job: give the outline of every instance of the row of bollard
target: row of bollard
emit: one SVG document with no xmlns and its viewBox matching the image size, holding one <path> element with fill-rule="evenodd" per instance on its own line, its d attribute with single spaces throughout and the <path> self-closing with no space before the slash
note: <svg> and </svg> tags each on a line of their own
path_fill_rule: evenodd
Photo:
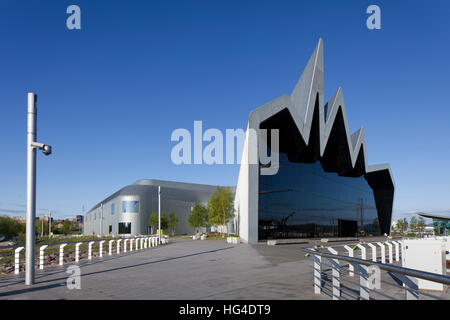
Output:
<svg viewBox="0 0 450 320">
<path fill-rule="evenodd" d="M 357 268 L 360 275 L 360 299 L 369 300 L 369 287 L 368 278 L 369 274 L 367 266 L 349 263 L 349 276 L 353 278 L 355 266 Z M 381 263 L 386 264 L 386 245 L 388 248 L 388 258 L 391 265 L 394 261 L 394 256 L 393 245 L 395 248 L 395 261 L 400 261 L 400 243 L 397 241 L 388 241 L 384 242 L 377 242 L 376 244 L 380 247 L 381 255 Z M 329 259 L 332 266 L 332 290 L 333 300 L 340 300 L 341 296 L 340 279 L 340 264 L 338 259 Z M 321 267 L 322 257 L 318 255 L 314 255 L 314 294 L 320 294 L 322 286 Z M 361 251 L 361 259 L 368 260 L 367 256 L 366 247 L 362 244 L 358 244 L 354 247 L 351 247 L 347 245 L 344 246 L 348 253 L 348 257 L 354 257 L 354 251 L 357 246 Z M 371 257 L 373 262 L 377 262 L 377 247 L 372 243 L 367 243 L 372 252 Z M 339 253 L 331 247 L 327 247 L 328 251 L 335 255 Z"/>
<path fill-rule="evenodd" d="M 133 243 L 135 250 L 140 250 L 145 249 L 150 247 L 154 247 L 158 246 L 158 237 L 144 237 L 145 238 L 109 240 L 108 245 L 108 252 L 110 257 L 113 253 L 113 243 L 117 241 L 116 249 L 116 253 L 120 255 L 120 243 L 124 240 L 123 251 L 125 253 L 127 252 L 128 242 L 130 243 L 129 247 L 129 251 L 132 252 L 133 250 Z M 14 273 L 19 275 L 20 267 L 20 253 L 25 247 L 20 247 L 15 250 L 15 266 Z M 44 270 L 44 260 L 45 250 L 49 245 L 42 245 L 39 250 L 39 257 L 40 261 L 39 265 L 39 269 Z M 60 245 L 59 250 L 59 265 L 63 266 L 64 262 L 64 247 L 68 244 L 66 243 Z M 78 242 L 75 246 L 75 262 L 79 263 L 80 257 L 80 247 L 84 242 Z M 88 260 L 92 260 L 92 246 L 96 241 L 92 241 L 88 243 Z M 103 245 L 107 240 L 102 240 L 99 244 L 99 256 L 103 258 Z M 163 237 L 161 243 L 166 243 L 166 241 Z"/>
</svg>

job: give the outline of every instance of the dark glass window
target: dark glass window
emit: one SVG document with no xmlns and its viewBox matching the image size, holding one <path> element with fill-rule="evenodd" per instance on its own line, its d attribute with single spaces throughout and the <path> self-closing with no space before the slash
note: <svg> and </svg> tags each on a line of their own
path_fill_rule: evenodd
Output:
<svg viewBox="0 0 450 320">
<path fill-rule="evenodd" d="M 378 235 L 380 230 L 378 216 L 372 189 L 363 176 L 357 177 L 345 177 L 333 172 L 325 172 L 320 161 L 311 163 L 291 162 L 285 153 L 279 153 L 280 168 L 276 175 L 259 175 L 259 239 L 331 237 L 350 237 L 368 235 Z"/>
<path fill-rule="evenodd" d="M 112 234 L 112 225 L 109 225 L 109 234 Z"/>
<path fill-rule="evenodd" d="M 122 201 L 122 212 L 133 212 L 138 213 L 139 211 L 139 201 Z"/>
<path fill-rule="evenodd" d="M 118 225 L 118 233 L 121 234 L 131 234 L 131 223 L 129 222 L 120 222 Z"/>
</svg>

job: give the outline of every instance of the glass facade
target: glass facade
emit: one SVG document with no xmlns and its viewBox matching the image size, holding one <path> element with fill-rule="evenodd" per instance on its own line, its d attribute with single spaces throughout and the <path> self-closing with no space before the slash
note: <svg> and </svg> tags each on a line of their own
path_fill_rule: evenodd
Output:
<svg viewBox="0 0 450 320">
<path fill-rule="evenodd" d="M 289 161 L 286 153 L 279 153 L 280 168 L 276 175 L 259 175 L 259 216 L 258 229 L 259 239 L 333 237 L 349 237 L 380 234 L 380 226 L 373 191 L 364 177 L 345 177 L 333 172 L 325 172 L 320 161 L 311 163 L 293 162 Z"/>
<path fill-rule="evenodd" d="M 131 223 L 129 222 L 121 222 L 119 223 L 118 224 L 118 233 L 121 234 L 131 234 Z"/>
<path fill-rule="evenodd" d="M 433 223 L 435 235 L 440 236 L 446 236 L 450 235 L 450 221 L 449 219 L 445 219 L 433 218 Z"/>
<path fill-rule="evenodd" d="M 127 212 L 131 212 L 138 213 L 139 211 L 139 201 L 122 201 L 122 211 L 123 213 Z"/>
</svg>

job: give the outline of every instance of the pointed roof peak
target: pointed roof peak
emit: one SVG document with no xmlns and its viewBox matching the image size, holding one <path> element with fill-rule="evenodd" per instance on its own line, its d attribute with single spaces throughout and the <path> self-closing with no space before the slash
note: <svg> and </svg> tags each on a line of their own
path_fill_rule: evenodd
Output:
<svg viewBox="0 0 450 320">
<path fill-rule="evenodd" d="M 307 64 L 294 89 L 291 94 L 291 96 L 293 103 L 299 111 L 301 118 L 306 114 L 306 110 L 308 107 L 313 82 L 318 81 L 318 85 L 317 89 L 323 93 L 323 67 L 324 63 L 323 56 L 323 41 L 321 37 L 319 40 L 312 54 L 309 59 Z"/>
</svg>

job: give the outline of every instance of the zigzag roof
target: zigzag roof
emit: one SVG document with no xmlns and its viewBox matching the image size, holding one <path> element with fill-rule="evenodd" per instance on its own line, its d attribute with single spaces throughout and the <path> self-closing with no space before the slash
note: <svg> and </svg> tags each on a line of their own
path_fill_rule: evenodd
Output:
<svg viewBox="0 0 450 320">
<path fill-rule="evenodd" d="M 312 126 L 313 116 L 317 97 L 318 101 L 320 142 L 320 156 L 323 156 L 334 124 L 340 109 L 342 114 L 349 154 L 350 155 L 352 168 L 356 168 L 355 167 L 361 148 L 364 161 L 365 174 L 383 170 L 388 170 L 393 186 L 394 182 L 389 164 L 367 165 L 366 141 L 363 127 L 351 135 L 349 128 L 342 88 L 339 88 L 326 104 L 324 102 L 324 81 L 323 42 L 320 38 L 318 43 L 291 95 L 286 94 L 252 111 L 249 117 L 249 128 L 259 128 L 260 123 L 286 108 L 288 109 L 305 143 L 308 144 Z"/>
</svg>

